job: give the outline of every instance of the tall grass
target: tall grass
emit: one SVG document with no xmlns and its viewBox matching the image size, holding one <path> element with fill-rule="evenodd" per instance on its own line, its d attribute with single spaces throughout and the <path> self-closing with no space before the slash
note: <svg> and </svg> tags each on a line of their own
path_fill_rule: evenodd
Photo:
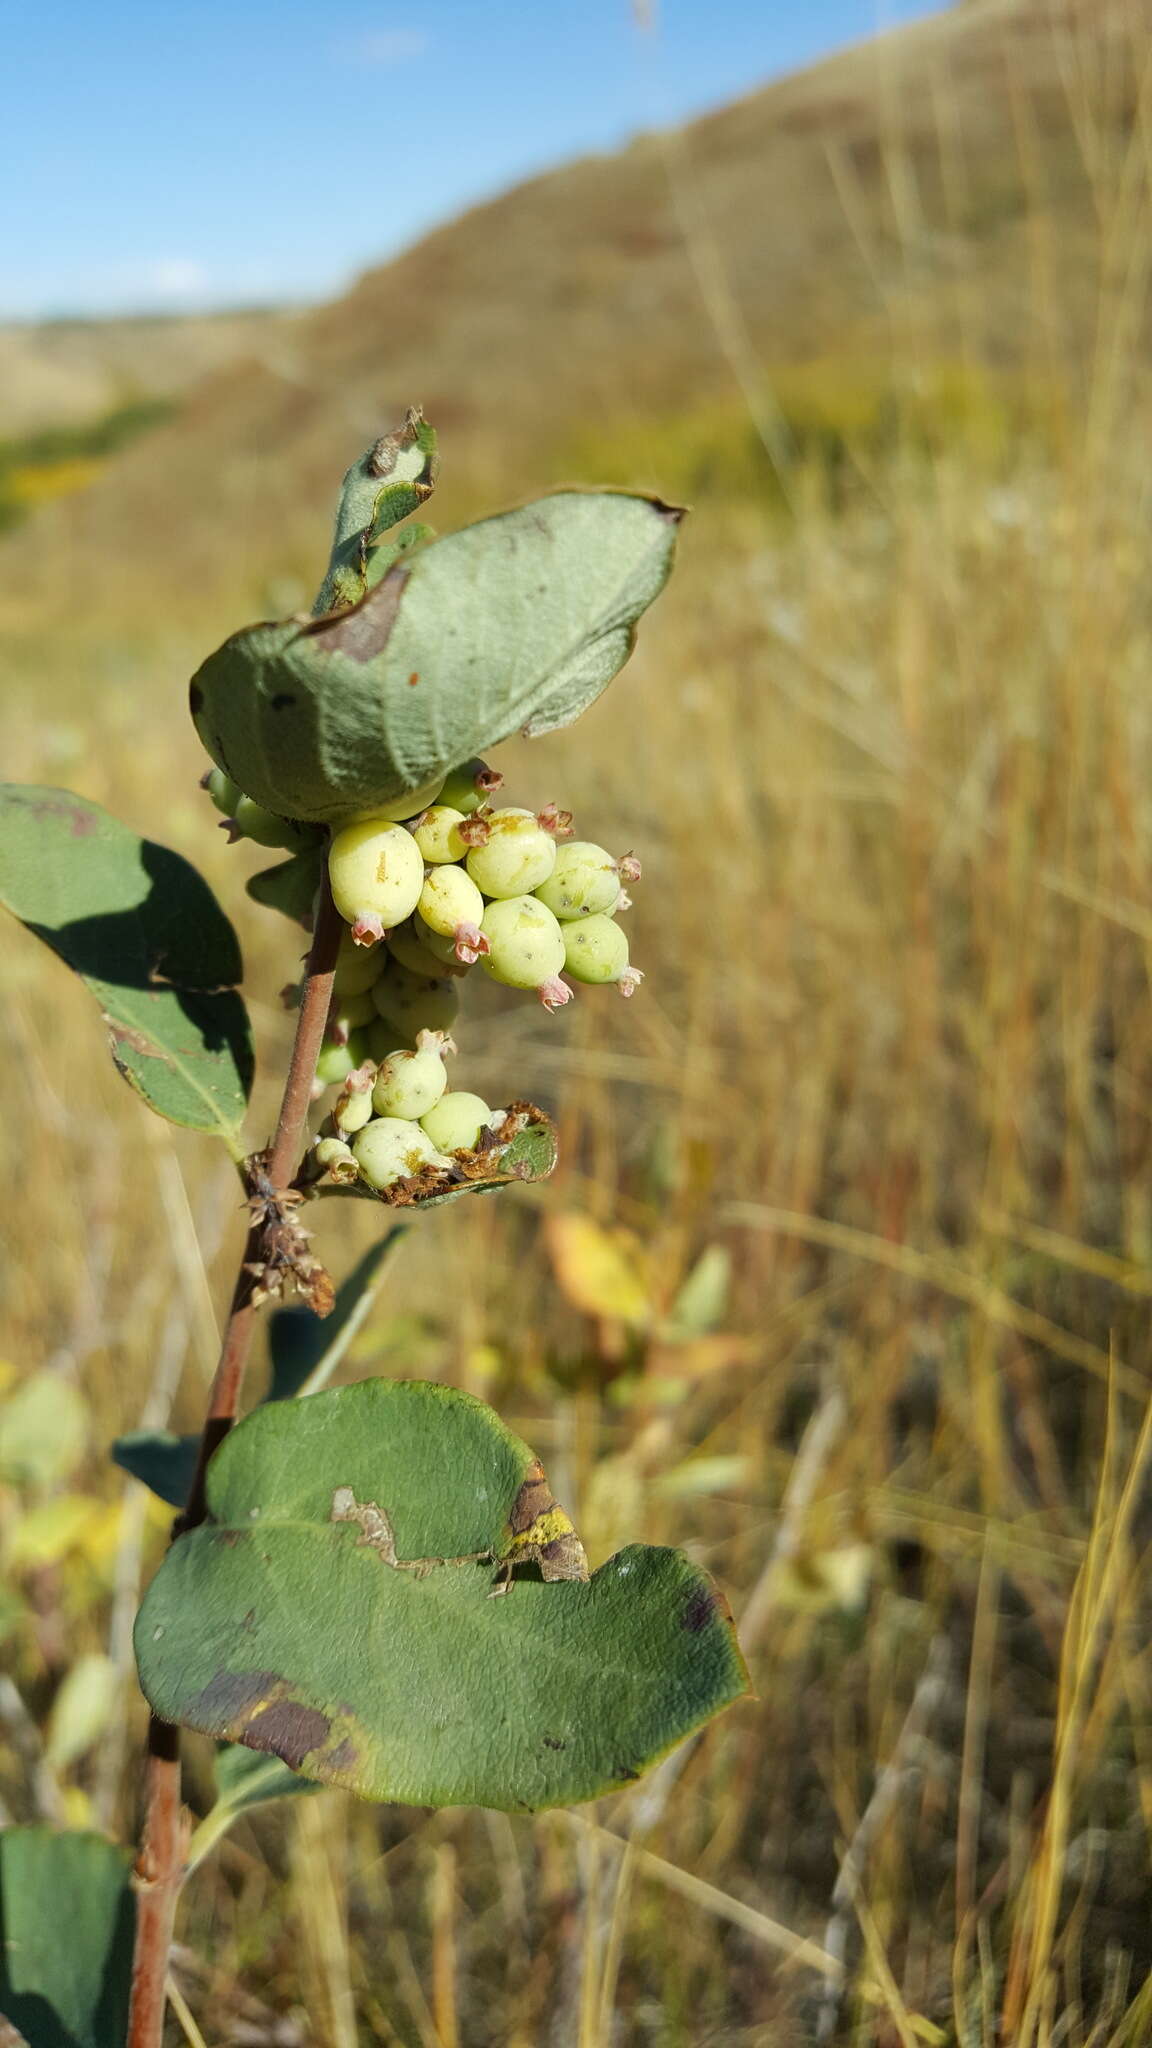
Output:
<svg viewBox="0 0 1152 2048">
<path fill-rule="evenodd" d="M 1092 157 L 1091 97 L 1079 71 L 1068 80 L 1100 206 L 1100 321 L 1095 353 L 1036 363 L 1026 404 L 926 342 L 902 301 L 882 379 L 846 361 L 778 393 L 789 442 L 771 465 L 730 408 L 579 431 L 584 470 L 702 492 L 679 572 L 622 680 L 574 734 L 504 750 L 511 792 L 571 802 L 583 831 L 644 852 L 633 952 L 649 978 L 630 1007 L 583 1000 L 558 1021 L 525 1016 L 486 988 L 465 1038 L 470 1079 L 492 1099 L 527 1092 L 558 1106 L 565 1165 L 546 1191 L 448 1210 L 413 1233 L 346 1371 L 441 1375 L 487 1396 L 538 1447 L 596 1562 L 624 1539 L 684 1543 L 720 1577 L 742 1622 L 758 1694 L 619 1800 L 534 1820 L 370 1807 L 333 1795 L 256 1815 L 191 1880 L 175 1977 L 207 2040 L 461 2046 L 832 2042 L 1140 2048 L 1152 2029 L 1148 1317 L 1152 1283 L 1152 804 L 1146 373 L 1139 336 L 1149 219 L 1143 127 L 1120 160 Z M 88 1452 L 43 1486 L 73 1534 L 27 1556 L 27 1489 L 0 1489 L 0 1538 L 27 1608 L 3 1647 L 28 1713 L 0 1694 L 0 1791 L 13 1818 L 44 1808 L 132 1832 L 138 1724 L 123 1623 L 162 1528 L 100 1460 L 100 1445 L 141 1415 L 195 1414 L 241 1222 L 233 1180 L 204 1144 L 157 1130 L 93 1052 L 93 1017 L 65 977 L 18 933 L 4 951 L 8 1348 L 13 1383 L 44 1363 L 89 1401 Z M 288 929 L 239 894 L 246 859 L 213 835 L 177 685 L 203 647 L 141 605 L 131 618 L 117 601 L 21 637 L 4 717 L 6 774 L 75 785 L 197 858 L 241 917 L 269 1073 L 287 1040 L 274 995 L 292 966 Z M 71 1763 L 44 1766 L 33 1745 L 78 1657 L 112 1650 L 121 1708 Z M 597 1312 L 562 1259 L 558 1214 L 598 1222 L 625 1287 Z M 687 1342 L 669 1339 L 671 1305 L 709 1247 L 711 1303 Z M 319 1239 L 342 1270 L 370 1226 L 340 1217 Z M 1061 302 L 1041 262 L 1035 309 L 1051 326 Z M 205 1799 L 208 1757 L 193 1743 L 192 1798 Z M 896 192 L 907 164 L 891 134 L 887 169 Z"/>
</svg>

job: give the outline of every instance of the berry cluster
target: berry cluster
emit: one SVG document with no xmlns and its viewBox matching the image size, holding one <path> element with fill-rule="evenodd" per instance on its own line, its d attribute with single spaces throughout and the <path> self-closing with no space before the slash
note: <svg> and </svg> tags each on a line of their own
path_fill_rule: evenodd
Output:
<svg viewBox="0 0 1152 2048">
<path fill-rule="evenodd" d="M 367 1061 L 349 1074 L 313 1150 L 316 1166 L 338 1183 L 361 1180 L 380 1193 L 406 1181 L 436 1183 L 459 1167 L 458 1154 L 480 1159 L 506 1145 L 525 1119 L 514 1109 L 493 1111 L 478 1094 L 449 1090 L 444 1059 L 456 1049 L 452 1039 L 440 1031 L 420 1030 L 414 1048 L 393 1050 L 379 1064 Z"/>
<path fill-rule="evenodd" d="M 400 820 L 385 812 L 358 821 L 335 835 L 327 858 L 333 898 L 358 947 L 386 941 L 386 951 L 408 976 L 459 974 L 478 962 L 491 977 L 510 987 L 534 990 L 547 1009 L 563 1006 L 573 994 L 560 972 L 589 983 L 615 981 L 629 995 L 641 977 L 628 963 L 628 941 L 613 919 L 627 904 L 621 880 L 637 878 L 640 865 L 629 856 L 619 863 L 592 842 L 570 842 L 571 816 L 551 805 L 537 814 L 517 807 L 494 808 L 489 799 L 500 778 L 476 760 L 448 777 L 428 807 Z M 381 1014 L 391 1016 L 386 984 Z M 435 1029 L 440 1019 L 420 1020 Z"/>
<path fill-rule="evenodd" d="M 503 777 L 474 759 L 452 774 L 335 831 L 326 854 L 332 899 L 346 926 L 334 975 L 332 1008 L 316 1071 L 317 1091 L 339 1084 L 339 1101 L 315 1148 L 315 1164 L 337 1181 L 361 1179 L 377 1190 L 446 1170 L 460 1154 L 483 1154 L 515 1133 L 514 1112 L 491 1111 L 478 1095 L 448 1090 L 444 1059 L 459 1006 L 459 982 L 475 965 L 504 986 L 533 991 L 549 1012 L 569 1002 L 573 992 L 561 973 L 587 985 L 613 982 L 629 997 L 642 977 L 629 963 L 628 941 L 615 916 L 630 903 L 623 885 L 640 877 L 640 864 L 631 854 L 617 860 L 595 843 L 573 840 L 571 814 L 550 805 L 538 813 L 492 804 Z M 203 783 L 226 819 L 230 835 L 317 856 L 323 833 L 274 816 L 241 794 L 220 770 L 212 770 Z"/>
</svg>

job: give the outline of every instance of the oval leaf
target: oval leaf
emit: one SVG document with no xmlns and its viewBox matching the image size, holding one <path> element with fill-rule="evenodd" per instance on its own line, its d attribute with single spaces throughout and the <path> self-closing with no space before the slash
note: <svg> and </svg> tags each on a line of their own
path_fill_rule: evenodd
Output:
<svg viewBox="0 0 1152 2048">
<path fill-rule="evenodd" d="M 137 1654 L 144 1692 L 162 1717 L 278 1756 L 307 1777 L 346 1786 L 364 1796 L 434 1806 L 467 1803 L 525 1811 L 587 1799 L 629 1783 L 665 1751 L 746 1690 L 746 1673 L 724 1600 L 707 1576 L 678 1551 L 632 1546 L 587 1579 L 582 1549 L 532 1453 L 482 1402 L 437 1383 L 372 1381 L 257 1412 L 231 1433 L 212 1462 L 207 1486 L 211 1522 L 176 1541 L 149 1589 L 136 1626 Z M 514 1578 L 501 1598 L 496 1592 L 511 1567 L 536 1575 Z"/>
<path fill-rule="evenodd" d="M 199 1865 L 221 1837 L 226 1834 L 240 1817 L 260 1805 L 288 1797 L 314 1793 L 321 1789 L 318 1782 L 304 1779 L 275 1757 L 229 1743 L 218 1750 L 215 1763 L 217 1799 L 191 1836 L 186 1864 L 186 1874 Z"/>
<path fill-rule="evenodd" d="M 311 928 L 317 892 L 321 882 L 325 849 L 321 846 L 304 851 L 249 877 L 245 885 L 248 896 L 260 905 L 276 910 L 307 929 Z"/>
<path fill-rule="evenodd" d="M 589 1216 L 573 1211 L 557 1211 L 546 1220 L 545 1232 L 558 1285 L 572 1305 L 587 1315 L 643 1329 L 651 1320 L 653 1314 L 648 1267 L 640 1241 L 629 1231 L 605 1228 Z"/>
<path fill-rule="evenodd" d="M 450 534 L 394 568 L 357 606 L 317 618 L 256 625 L 231 637 L 202 667 L 190 686 L 192 715 L 207 751 L 249 794 L 281 815 L 327 823 L 414 789 L 516 732 L 539 733 L 570 723 L 599 695 L 631 653 L 637 620 L 668 578 L 680 513 L 657 500 L 623 493 L 565 492 Z"/>
<path fill-rule="evenodd" d="M 0 784 L 0 900 L 85 981 L 103 1010 L 116 1067 L 154 1110 L 172 1122 L 221 1136 L 239 1157 L 239 1133 L 252 1080 L 253 1058 L 247 1014 L 236 987 L 243 971 L 234 931 L 198 871 L 171 850 L 139 837 L 96 804 L 63 790 Z"/>
<path fill-rule="evenodd" d="M 55 1833 L 45 1828 L 13 1827 L 0 1832 L 0 2012 L 33 2048 L 113 2048 L 126 2040 L 135 1915 L 128 1857 L 106 1839 L 93 1833 Z"/>
<path fill-rule="evenodd" d="M 116 1465 L 149 1488 L 152 1493 L 173 1508 L 183 1509 L 189 1497 L 198 1459 L 200 1439 L 198 1434 L 179 1435 L 164 1429 L 143 1429 L 127 1433 L 114 1440 L 110 1448 L 110 1456 Z"/>
</svg>

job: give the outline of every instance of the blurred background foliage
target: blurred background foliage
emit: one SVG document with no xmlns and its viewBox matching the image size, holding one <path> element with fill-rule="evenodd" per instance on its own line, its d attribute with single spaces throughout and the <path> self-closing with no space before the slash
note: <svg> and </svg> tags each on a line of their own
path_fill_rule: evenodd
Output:
<svg viewBox="0 0 1152 2048">
<path fill-rule="evenodd" d="M 442 432 L 441 529 L 567 478 L 651 487 L 693 503 L 678 571 L 623 678 L 574 733 L 501 750 L 512 801 L 570 804 L 582 833 L 644 854 L 632 953 L 649 977 L 629 1007 L 586 999 L 553 1020 L 471 987 L 460 1084 L 555 1106 L 565 1163 L 547 1188 L 446 1210 L 410 1233 L 342 1372 L 440 1376 L 486 1397 L 538 1448 L 596 1563 L 628 1539 L 681 1543 L 720 1577 L 739 1618 L 758 1693 L 622 1799 L 538 1819 L 365 1807 L 332 1794 L 257 1811 L 196 1871 L 184 1903 L 175 1981 L 209 2042 L 479 2044 L 1026 2043 L 1135 2048 L 1152 2032 L 1148 1441 L 1152 1275 L 1149 330 L 1152 170 L 1147 0 L 971 0 L 667 135 L 562 169 L 470 212 L 319 310 L 249 324 L 217 367 L 189 381 L 95 330 L 99 399 L 82 419 L 22 418 L 0 450 L 0 721 L 6 777 L 71 785 L 200 863 L 241 927 L 264 1059 L 254 1130 L 265 1130 L 290 1027 L 276 1001 L 301 948 L 241 891 L 259 850 L 227 849 L 201 794 L 184 684 L 203 653 L 244 620 L 307 603 L 323 562 L 334 480 L 365 441 L 419 400 Z M 153 1125 L 101 1057 L 84 993 L 16 930 L 3 947 L 6 1354 L 0 1377 L 0 1794 L 7 1819 L 58 1818 L 133 1835 L 142 1715 L 130 1664 L 130 1618 L 168 1517 L 104 1458 L 118 1432 L 197 1419 L 243 1224 L 231 1168 L 204 1143 Z M 342 1205 L 317 1236 L 338 1274 L 366 1247 L 373 1225 Z M 210 1757 L 190 1743 L 189 1799 L 210 1805 Z"/>
</svg>

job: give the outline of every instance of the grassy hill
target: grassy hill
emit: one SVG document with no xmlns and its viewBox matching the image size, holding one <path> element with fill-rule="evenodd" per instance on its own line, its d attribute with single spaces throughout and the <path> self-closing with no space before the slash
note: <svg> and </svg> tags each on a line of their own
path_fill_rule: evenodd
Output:
<svg viewBox="0 0 1152 2048">
<path fill-rule="evenodd" d="M 208 372 L 240 354 L 274 348 L 277 336 L 293 316 L 272 310 L 257 309 L 200 315 L 144 316 L 98 319 L 76 318 L 0 323 L 0 440 L 15 439 L 49 427 L 83 427 L 100 416 L 130 403 L 174 395 Z"/>
<path fill-rule="evenodd" d="M 452 457 L 440 517 L 449 521 L 472 500 L 472 479 L 490 496 L 556 480 L 558 467 L 661 480 L 666 490 L 707 490 L 714 474 L 757 465 L 763 443 L 778 464 L 815 431 L 866 429 L 897 389 L 965 391 L 991 376 L 1031 403 L 1050 403 L 1053 387 L 1080 389 L 1115 318 L 1145 328 L 1123 226 L 1135 195 L 1148 0 L 968 0 L 966 4 L 754 93 L 672 135 L 640 135 L 626 151 L 566 165 L 471 211 L 360 280 L 345 297 L 276 331 L 276 346 L 249 353 L 200 385 L 177 419 L 64 514 L 52 543 L 68 552 L 70 575 L 105 577 L 109 555 L 143 550 L 151 578 L 185 580 L 189 549 L 199 578 L 237 580 L 230 542 L 242 536 L 241 578 L 249 583 L 322 544 L 332 469 L 416 399 L 439 424 Z"/>
</svg>

